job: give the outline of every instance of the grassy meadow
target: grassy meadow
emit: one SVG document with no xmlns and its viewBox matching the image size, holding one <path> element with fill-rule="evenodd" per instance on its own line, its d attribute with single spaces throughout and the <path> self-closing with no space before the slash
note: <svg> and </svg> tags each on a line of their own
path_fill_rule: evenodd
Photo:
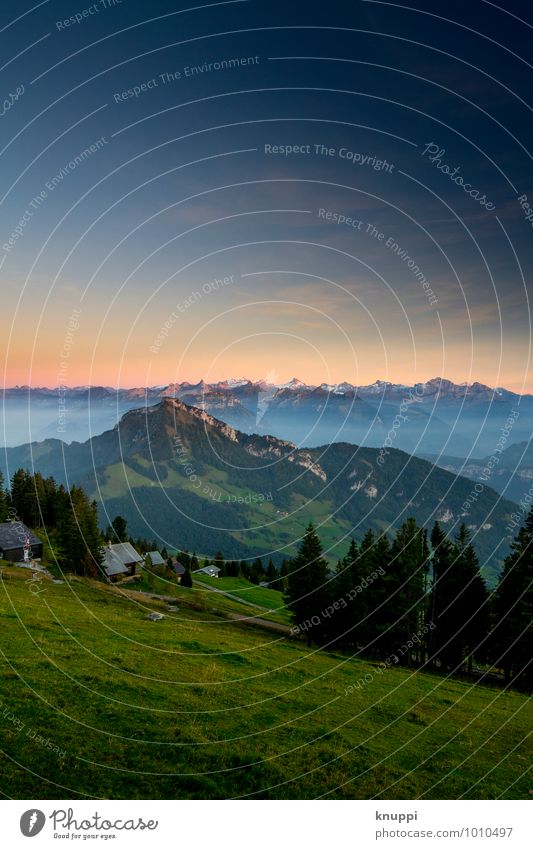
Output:
<svg viewBox="0 0 533 849">
<path fill-rule="evenodd" d="M 124 587 L 117 588 L 75 577 L 59 585 L 50 580 L 28 583 L 28 570 L 5 567 L 0 585 L 0 730 L 4 755 L 0 790 L 13 798 L 321 798 L 527 798 L 531 785 L 527 772 L 532 756 L 526 738 L 533 724 L 531 702 L 523 695 L 394 667 L 380 675 L 374 664 L 334 653 L 306 650 L 304 643 L 229 619 L 227 615 L 246 606 L 213 594 L 198 590 L 174 589 L 180 611 L 168 613 L 166 604 Z M 144 618 L 152 610 L 164 612 L 165 618 L 155 623 Z"/>
</svg>

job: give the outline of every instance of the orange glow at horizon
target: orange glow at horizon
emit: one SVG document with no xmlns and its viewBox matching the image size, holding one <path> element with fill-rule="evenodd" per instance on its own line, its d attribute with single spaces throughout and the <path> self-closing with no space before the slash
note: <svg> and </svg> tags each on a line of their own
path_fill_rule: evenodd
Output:
<svg viewBox="0 0 533 849">
<path fill-rule="evenodd" d="M 53 388 L 61 384 L 71 387 L 92 385 L 126 389 L 151 386 L 160 386 L 188 381 L 193 384 L 200 382 L 213 383 L 232 378 L 283 384 L 295 377 L 307 384 L 316 385 L 323 383 L 337 384 L 345 381 L 357 385 L 369 385 L 378 380 L 410 385 L 439 377 L 458 383 L 477 382 L 493 387 L 498 386 L 523 394 L 533 393 L 533 380 L 524 381 L 523 374 L 508 373 L 506 378 L 494 369 L 476 371 L 468 375 L 458 364 L 450 362 L 445 369 L 437 360 L 432 367 L 425 358 L 423 368 L 416 370 L 406 367 L 383 369 L 363 364 L 356 370 L 338 365 L 325 369 L 311 367 L 304 361 L 287 363 L 287 358 L 271 359 L 268 366 L 236 356 L 224 359 L 224 366 L 214 368 L 210 361 L 192 364 L 190 368 L 182 367 L 177 372 L 175 361 L 159 362 L 156 367 L 146 369 L 146 363 L 129 359 L 120 370 L 114 362 L 101 363 L 91 371 L 90 365 L 74 364 L 62 375 L 55 363 L 43 361 L 41 356 L 31 369 L 28 360 L 16 363 L 12 357 L 2 379 L 3 388 L 26 385 Z"/>
</svg>

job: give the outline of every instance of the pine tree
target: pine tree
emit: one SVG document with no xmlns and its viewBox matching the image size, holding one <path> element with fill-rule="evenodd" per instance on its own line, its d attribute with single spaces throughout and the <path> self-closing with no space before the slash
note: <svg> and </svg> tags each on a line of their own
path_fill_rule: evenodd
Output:
<svg viewBox="0 0 533 849">
<path fill-rule="evenodd" d="M 180 581 L 181 586 L 188 588 L 192 588 L 192 578 L 191 573 L 189 568 L 186 568 L 184 573 L 181 578 L 181 583 Z"/>
<path fill-rule="evenodd" d="M 447 646 L 453 638 L 455 627 L 452 619 L 446 612 L 455 592 L 452 579 L 452 567 L 454 555 L 452 544 L 438 522 L 436 522 L 432 531 L 431 538 L 432 553 L 431 557 L 432 575 L 432 583 L 426 615 L 426 624 L 428 628 L 428 646 L 430 661 L 433 666 L 437 658 L 442 665 L 446 666 L 448 662 Z"/>
<path fill-rule="evenodd" d="M 226 577 L 239 577 L 238 573 L 239 569 L 237 561 L 226 562 Z"/>
<path fill-rule="evenodd" d="M 495 607 L 496 622 L 492 641 L 495 647 L 495 662 L 497 666 L 502 666 L 505 672 L 506 682 L 519 677 L 521 684 L 529 688 L 533 687 L 533 665 L 531 661 L 531 646 L 533 634 L 533 508 L 531 508 L 524 525 L 517 534 L 511 546 L 511 553 L 506 559 L 496 592 Z"/>
<path fill-rule="evenodd" d="M 266 572 L 266 576 L 269 582 L 273 582 L 277 580 L 278 574 L 274 564 L 271 557 L 269 560 Z"/>
<path fill-rule="evenodd" d="M 143 567 L 145 571 L 148 587 L 151 592 L 154 592 L 156 583 L 155 578 L 155 574 L 153 570 L 153 566 L 151 557 L 148 553 L 144 559 Z"/>
<path fill-rule="evenodd" d="M 357 590 L 360 585 L 360 566 L 361 562 L 360 553 L 356 541 L 352 539 L 347 553 L 344 558 L 337 563 L 335 578 L 331 584 L 330 598 L 334 609 L 333 618 L 330 624 L 331 639 L 342 647 L 357 646 L 361 621 L 364 617 L 362 600 Z"/>
<path fill-rule="evenodd" d="M 249 580 L 255 584 L 259 584 L 264 578 L 264 573 L 262 561 L 260 557 L 256 557 L 251 566 L 250 571 L 250 575 Z"/>
<path fill-rule="evenodd" d="M 219 549 L 215 555 L 214 562 L 213 560 L 213 565 L 219 569 L 219 577 L 226 577 L 226 572 L 225 563 L 223 554 Z"/>
<path fill-rule="evenodd" d="M 284 558 L 282 562 L 280 567 L 278 587 L 281 591 L 285 591 L 288 585 L 288 581 L 289 567 L 287 559 Z"/>
<path fill-rule="evenodd" d="M 117 515 L 112 521 L 111 525 L 112 533 L 113 531 L 111 538 L 113 542 L 119 542 L 117 543 L 127 542 L 129 538 L 127 531 L 127 522 L 125 518 L 119 515 Z"/>
<path fill-rule="evenodd" d="M 187 569 L 191 569 L 191 557 L 187 551 L 183 551 L 178 553 L 177 558 L 180 563 Z"/>
<path fill-rule="evenodd" d="M 457 629 L 456 639 L 460 641 L 462 655 L 468 659 L 468 668 L 471 673 L 474 659 L 482 660 L 486 659 L 487 651 L 486 639 L 489 632 L 490 620 L 487 588 L 481 575 L 478 558 L 471 541 L 471 537 L 466 525 L 462 522 L 454 547 L 454 569 L 461 575 L 462 589 L 453 607 L 455 612 Z"/>
<path fill-rule="evenodd" d="M 380 535 L 377 539 L 371 529 L 365 534 L 360 547 L 360 573 L 366 576 L 377 573 L 378 577 L 369 588 L 365 590 L 364 609 L 365 616 L 359 616 L 358 633 L 359 642 L 363 649 L 374 657 L 387 654 L 387 648 L 388 630 L 390 623 L 388 612 L 389 591 L 386 579 L 390 571 L 391 547 L 389 540 L 385 534 Z"/>
<path fill-rule="evenodd" d="M 96 501 L 90 502 L 85 493 L 80 487 L 73 486 L 68 493 L 61 486 L 57 496 L 61 516 L 58 531 L 59 558 L 62 565 L 66 570 L 93 577 L 101 573 L 103 557 L 102 541 L 99 533 L 97 508 Z"/>
<path fill-rule="evenodd" d="M 40 524 L 39 517 L 39 507 L 36 494 L 36 488 L 31 474 L 21 468 L 16 471 L 12 477 L 10 489 L 10 505 L 13 509 L 15 513 L 14 518 L 32 527 L 36 527 Z"/>
<path fill-rule="evenodd" d="M 487 602 L 487 591 L 479 569 L 479 563 L 467 528 L 463 522 L 453 545 L 437 523 L 432 533 L 434 579 L 430 598 L 429 615 L 435 626 L 432 643 L 432 648 L 445 668 L 458 669 L 467 657 L 471 671 L 475 652 L 481 658 L 483 654 L 483 643 L 487 635 L 489 626 L 489 610 Z"/>
<path fill-rule="evenodd" d="M 6 522 L 8 518 L 8 497 L 5 490 L 4 485 L 4 478 L 2 473 L 0 470 L 0 522 Z"/>
<path fill-rule="evenodd" d="M 423 627 L 425 571 L 427 564 L 427 544 L 425 534 L 413 518 L 409 518 L 397 531 L 392 547 L 389 568 L 384 580 L 388 595 L 386 604 L 387 628 L 380 638 L 380 642 L 388 652 L 398 652 L 402 661 L 410 665 L 412 652 L 407 646 L 408 642 L 418 636 Z"/>
<path fill-rule="evenodd" d="M 322 546 L 312 523 L 310 523 L 302 540 L 298 554 L 291 562 L 291 569 L 288 579 L 288 585 L 284 595 L 286 603 L 290 611 L 294 625 L 306 634 L 307 644 L 323 642 L 324 628 L 324 611 L 328 608 L 329 592 L 327 585 L 327 562 L 322 555 Z"/>
</svg>

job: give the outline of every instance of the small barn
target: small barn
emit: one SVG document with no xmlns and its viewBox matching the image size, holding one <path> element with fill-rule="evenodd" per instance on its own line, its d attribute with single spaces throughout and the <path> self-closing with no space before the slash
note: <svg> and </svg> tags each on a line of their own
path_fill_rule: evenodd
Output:
<svg viewBox="0 0 533 849">
<path fill-rule="evenodd" d="M 179 583 L 181 579 L 185 573 L 186 569 L 179 561 L 173 559 L 172 566 L 173 571 Z"/>
<path fill-rule="evenodd" d="M 124 543 L 113 544 L 109 543 L 104 550 L 104 557 L 103 568 L 107 575 L 112 581 L 116 581 L 121 577 L 134 576 L 137 570 L 137 566 L 142 564 L 143 557 L 135 550 L 131 544 L 126 542 Z"/>
<path fill-rule="evenodd" d="M 145 554 L 145 560 L 149 557 L 152 566 L 161 566 L 161 565 L 165 566 L 166 562 L 162 556 L 159 551 L 155 550 L 156 551 L 150 551 Z"/>
<path fill-rule="evenodd" d="M 213 565 L 211 566 L 207 566 L 194 570 L 194 574 L 205 575 L 209 577 L 218 578 L 221 571 L 219 567 Z"/>
<path fill-rule="evenodd" d="M 16 521 L 0 523 L 0 558 L 15 563 L 23 562 L 25 560 L 24 553 L 25 547 L 28 549 L 31 559 L 38 559 L 42 558 L 43 550 L 43 545 L 40 539 L 24 524 L 20 521 Z"/>
</svg>

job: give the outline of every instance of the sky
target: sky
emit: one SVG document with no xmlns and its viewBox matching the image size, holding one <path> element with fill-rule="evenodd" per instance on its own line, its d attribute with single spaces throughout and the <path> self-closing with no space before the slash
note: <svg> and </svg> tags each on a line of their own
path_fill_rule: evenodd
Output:
<svg viewBox="0 0 533 849">
<path fill-rule="evenodd" d="M 141 386 L 238 377 L 284 382 L 295 376 L 309 382 L 366 384 L 378 379 L 412 383 L 437 376 L 531 392 L 529 295 L 533 264 L 533 182 L 530 48 L 533 18 L 527 2 L 425 2 L 406 5 L 370 0 L 308 4 L 237 0 L 206 4 L 112 0 L 26 3 L 3 6 L 0 16 L 3 103 L 0 118 L 2 353 L 4 384 Z"/>
</svg>

